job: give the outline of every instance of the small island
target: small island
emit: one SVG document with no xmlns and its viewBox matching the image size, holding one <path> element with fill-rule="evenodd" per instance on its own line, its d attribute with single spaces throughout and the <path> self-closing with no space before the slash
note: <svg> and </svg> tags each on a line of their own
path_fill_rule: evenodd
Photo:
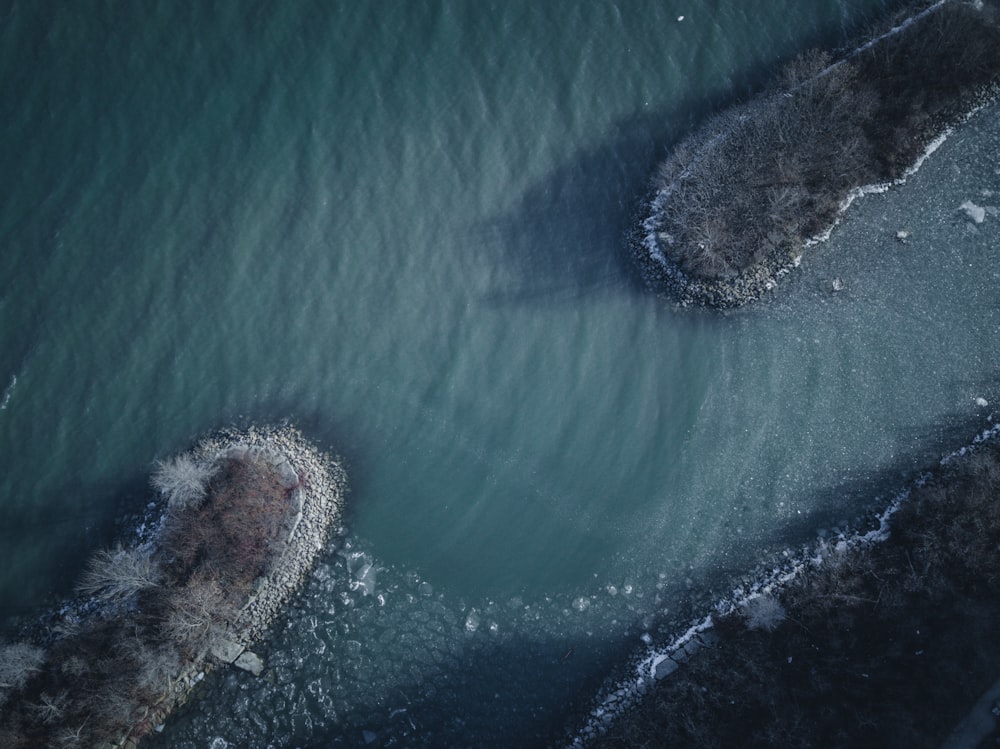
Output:
<svg viewBox="0 0 1000 749">
<path fill-rule="evenodd" d="M 151 537 L 132 545 L 96 552 L 76 583 L 81 600 L 59 612 L 46 636 L 0 647 L 0 745 L 7 749 L 35 747 L 132 747 L 143 737 L 156 730 L 214 665 L 232 664 L 258 675 L 264 664 L 249 648 L 262 637 L 292 595 L 300 588 L 339 517 L 347 484 L 342 465 L 317 451 L 293 428 L 223 431 L 201 442 L 189 452 L 158 463 L 151 479 L 165 506 Z"/>
<path fill-rule="evenodd" d="M 1000 10 L 995 3 L 942 0 L 925 7 L 912 7 L 873 32 L 838 59 L 817 50 L 795 59 L 763 93 L 716 116 L 676 146 L 659 168 L 643 220 L 632 244 L 632 252 L 646 285 L 683 305 L 733 308 L 760 299 L 797 264 L 805 247 L 825 237 L 856 195 L 903 181 L 942 140 L 950 128 L 996 97 L 1000 75 Z"/>
</svg>

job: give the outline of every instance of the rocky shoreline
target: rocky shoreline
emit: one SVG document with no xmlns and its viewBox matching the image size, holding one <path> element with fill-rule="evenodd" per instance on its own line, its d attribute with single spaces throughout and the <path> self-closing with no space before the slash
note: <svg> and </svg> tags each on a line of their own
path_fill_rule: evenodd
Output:
<svg viewBox="0 0 1000 749">
<path fill-rule="evenodd" d="M 263 660 L 249 649 L 261 640 L 291 598 L 301 587 L 323 549 L 340 515 L 346 490 L 346 474 L 341 464 L 316 450 L 298 431 L 291 428 L 265 428 L 251 427 L 244 431 L 223 430 L 199 443 L 190 451 L 196 458 L 214 460 L 220 457 L 238 457 L 249 451 L 265 451 L 272 467 L 292 490 L 294 514 L 284 549 L 265 576 L 258 578 L 252 594 L 223 640 L 217 643 L 198 660 L 187 665 L 174 681 L 171 690 L 146 719 L 160 731 L 169 714 L 188 699 L 194 689 L 214 666 L 232 664 L 259 677 L 264 667 Z M 126 736 L 120 743 L 106 746 L 133 749 L 135 742 Z"/>
<path fill-rule="evenodd" d="M 805 249 L 826 240 L 856 198 L 903 184 L 959 125 L 999 98 L 1000 81 L 972 82 L 936 102 L 938 110 L 922 122 L 912 113 L 887 126 L 909 131 L 898 153 L 878 157 L 888 163 L 874 169 L 856 156 L 854 166 L 837 165 L 858 176 L 853 185 L 816 187 L 814 181 L 827 170 L 814 162 L 815 153 L 798 154 L 795 148 L 837 149 L 835 134 L 819 145 L 786 147 L 782 138 L 773 145 L 747 124 L 756 118 L 766 121 L 757 127 L 764 130 L 782 128 L 781 117 L 799 116 L 812 105 L 808 96 L 825 100 L 839 95 L 838 110 L 854 96 L 871 98 L 871 92 L 854 94 L 850 76 L 840 83 L 824 83 L 845 70 L 855 57 L 882 45 L 912 45 L 920 23 L 929 23 L 933 16 L 955 12 L 961 4 L 942 0 L 916 13 L 855 48 L 835 62 L 811 69 L 810 77 L 785 91 L 771 91 L 722 114 L 677 146 L 673 155 L 661 167 L 662 180 L 644 206 L 645 216 L 630 242 L 630 252 L 646 286 L 682 307 L 736 308 L 765 298 L 781 280 L 799 266 Z M 735 156 L 728 151 L 748 138 L 748 150 L 759 149 L 745 160 L 763 158 L 763 163 L 798 159 L 807 166 L 777 167 L 774 175 L 748 167 L 746 176 L 757 179 L 733 188 L 733 174 L 741 168 L 731 160 L 745 159 L 738 148 Z M 845 134 L 845 140 L 865 138 L 871 129 L 880 125 L 877 113 L 848 122 L 859 132 Z M 743 218 L 733 216 L 753 203 L 771 205 Z M 809 86 L 830 87 L 821 97 L 800 92 Z M 881 105 L 891 111 L 909 104 L 891 100 Z M 871 154 L 880 154 L 881 141 L 871 135 Z M 752 234 L 760 236 L 752 242 L 740 235 Z M 788 104 L 800 96 L 805 100 L 801 105 Z M 873 74 L 871 62 L 860 70 Z M 703 193 L 714 196 L 706 205 Z M 866 173 L 876 177 L 875 181 L 863 179 Z M 989 20 L 982 25 L 993 33 Z M 887 139 L 904 140 L 895 133 Z M 894 70 L 878 71 L 890 76 Z M 888 167 L 889 175 L 878 173 Z"/>
<path fill-rule="evenodd" d="M 767 638 L 782 626 L 801 627 L 808 614 L 818 612 L 833 621 L 825 606 L 836 605 L 845 613 L 849 607 L 865 603 L 873 612 L 883 608 L 886 617 L 906 631 L 907 617 L 895 612 L 910 596 L 908 614 L 928 609 L 928 600 L 954 593 L 960 580 L 971 601 L 996 599 L 995 547 L 990 548 L 997 531 L 995 482 L 1000 476 L 1000 424 L 993 424 L 896 493 L 866 527 L 835 530 L 795 553 L 787 551 L 769 567 L 735 580 L 731 593 L 713 603 L 706 614 L 689 622 L 688 627 L 661 645 L 651 645 L 625 669 L 623 675 L 598 694 L 568 745 L 577 749 L 587 746 L 661 745 L 669 732 L 653 724 L 659 719 L 649 701 L 678 683 L 680 692 L 693 682 L 692 670 L 712 671 L 723 684 L 744 666 L 725 653 L 747 647 L 738 641 L 742 637 Z M 953 533 L 975 523 L 974 535 L 990 555 L 987 563 L 972 559 L 976 546 Z M 729 715 L 714 714 L 715 727 L 731 722 L 738 732 L 747 728 Z M 758 692 L 777 688 L 787 676 L 756 683 Z M 866 627 L 876 628 L 865 615 L 857 614 L 856 637 Z M 940 549 L 950 544 L 961 551 L 962 560 L 949 559 Z M 779 637 L 772 638 L 781 655 L 789 656 L 792 646 Z M 823 649 L 845 668 L 848 659 L 839 660 L 831 638 Z M 692 669 L 695 654 L 713 662 L 704 668 Z M 957 503 L 963 492 L 977 497 L 975 505 Z M 878 553 L 894 548 L 899 559 L 876 557 Z M 963 565 L 975 570 L 968 579 L 962 579 Z M 808 650 L 794 654 L 797 661 L 811 656 Z M 762 745 L 745 734 L 744 745 Z M 970 475 L 977 477 L 971 489 L 966 486 Z M 903 642 L 903 636 L 892 629 L 892 636 Z M 690 689 L 697 695 L 702 688 L 698 683 Z M 677 745 L 689 745 L 671 735 Z M 935 656 L 946 661 L 951 655 Z M 871 592 L 859 580 L 870 584 Z"/>
<path fill-rule="evenodd" d="M 808 249 L 827 240 L 855 200 L 866 195 L 881 193 L 904 184 L 945 141 L 957 127 L 970 119 L 981 110 L 1000 100 L 1000 84 L 980 92 L 974 108 L 957 121 L 943 125 L 936 135 L 930 131 L 923 140 L 929 143 L 922 155 L 906 171 L 904 176 L 892 181 L 862 186 L 852 190 L 841 204 L 834 222 L 822 232 L 803 241 L 791 249 L 777 248 L 747 270 L 730 277 L 713 279 L 701 278 L 685 273 L 679 264 L 670 259 L 656 230 L 659 193 L 649 202 L 648 216 L 643 223 L 644 232 L 631 242 L 631 254 L 640 269 L 642 279 L 647 286 L 681 307 L 705 307 L 721 310 L 738 308 L 764 299 L 775 289 L 781 280 L 800 267 L 803 253 Z"/>
<path fill-rule="evenodd" d="M 283 553 L 273 563 L 267 576 L 259 578 L 254 594 L 240 613 L 235 638 L 246 647 L 260 639 L 281 612 L 285 604 L 300 588 L 326 544 L 332 529 L 339 519 L 347 486 L 346 474 L 342 465 L 319 452 L 297 431 L 290 428 L 274 429 L 252 427 L 245 431 L 223 431 L 199 444 L 194 450 L 200 452 L 222 454 L 258 449 L 277 452 L 272 465 L 293 488 L 292 495 L 296 510 Z"/>
<path fill-rule="evenodd" d="M 133 749 L 143 737 L 162 729 L 169 714 L 185 702 L 212 668 L 230 664 L 260 676 L 265 663 L 251 648 L 261 640 L 305 581 L 339 519 L 346 491 L 346 474 L 340 463 L 319 451 L 292 427 L 251 427 L 244 430 L 226 429 L 206 438 L 185 453 L 158 463 L 151 482 L 166 500 L 152 535 L 96 553 L 77 582 L 83 598 L 49 619 L 46 628 L 56 635 L 33 632 L 26 641 L 5 646 L 0 653 L 0 746 L 17 748 L 39 746 Z"/>
</svg>

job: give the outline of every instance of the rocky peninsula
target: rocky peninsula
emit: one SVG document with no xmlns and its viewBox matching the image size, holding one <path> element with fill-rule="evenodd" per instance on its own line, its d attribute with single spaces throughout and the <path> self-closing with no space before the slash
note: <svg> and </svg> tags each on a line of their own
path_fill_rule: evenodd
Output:
<svg viewBox="0 0 1000 749">
<path fill-rule="evenodd" d="M 210 668 L 231 664 L 259 675 L 264 663 L 249 649 L 260 640 L 304 581 L 340 515 L 347 481 L 342 465 L 317 450 L 292 428 L 219 431 L 183 454 L 157 464 L 151 480 L 165 508 L 150 539 L 96 553 L 77 582 L 81 602 L 62 611 L 47 635 L 0 648 L 0 745 L 6 749 L 37 747 L 131 747 L 162 724 L 171 711 L 185 701 Z"/>
<path fill-rule="evenodd" d="M 716 116 L 677 145 L 660 167 L 631 250 L 646 285 L 684 306 L 737 307 L 764 297 L 800 260 L 805 248 L 825 238 L 855 197 L 903 182 L 942 141 L 950 129 L 996 97 L 1000 75 L 1000 8 L 996 2 L 943 0 L 907 8 L 837 57 L 815 50 L 797 58 L 759 95 Z"/>
</svg>

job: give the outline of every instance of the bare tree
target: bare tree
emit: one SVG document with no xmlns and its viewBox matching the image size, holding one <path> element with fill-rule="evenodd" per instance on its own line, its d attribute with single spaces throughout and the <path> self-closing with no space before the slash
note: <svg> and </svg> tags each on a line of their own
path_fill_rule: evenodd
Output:
<svg viewBox="0 0 1000 749">
<path fill-rule="evenodd" d="M 31 705 L 32 710 L 41 722 L 48 724 L 59 720 L 63 718 L 67 704 L 68 699 L 66 690 L 63 690 L 58 693 L 53 695 L 43 691 L 40 696 L 39 702 Z"/>
<path fill-rule="evenodd" d="M 88 733 L 86 730 L 87 721 L 84 722 L 75 728 L 66 727 L 58 731 L 55 738 L 56 746 L 60 749 L 73 749 L 84 746 L 88 738 Z"/>
<path fill-rule="evenodd" d="M 127 688 L 131 684 L 127 682 L 120 685 L 107 688 L 93 696 L 92 712 L 97 722 L 94 732 L 99 732 L 110 738 L 131 727 L 142 715 L 144 708 L 140 703 L 137 696 Z"/>
<path fill-rule="evenodd" d="M 90 560 L 76 587 L 78 591 L 104 602 L 121 602 L 131 597 L 141 590 L 157 586 L 162 576 L 159 565 L 153 561 L 149 554 L 135 548 L 124 548 L 118 547 L 113 550 L 99 550 Z"/>
<path fill-rule="evenodd" d="M 218 469 L 216 463 L 200 461 L 188 454 L 182 454 L 166 461 L 157 461 L 151 480 L 153 487 L 167 498 L 169 508 L 176 510 L 199 506 L 206 497 L 207 485 Z"/>
<path fill-rule="evenodd" d="M 743 607 L 743 611 L 748 629 L 755 630 L 764 630 L 770 632 L 777 628 L 786 617 L 785 609 L 777 599 L 768 595 L 762 595 L 747 602 Z"/>
<path fill-rule="evenodd" d="M 197 649 L 208 644 L 214 637 L 221 634 L 227 621 L 231 619 L 235 613 L 219 583 L 214 577 L 196 573 L 186 585 L 172 594 L 169 603 L 169 608 L 161 627 L 161 632 L 166 638 L 182 647 Z"/>
<path fill-rule="evenodd" d="M 21 642 L 8 645 L 0 650 L 0 705 L 4 702 L 8 694 L 22 689 L 32 674 L 38 673 L 45 658 L 45 650 L 30 644 Z"/>
</svg>

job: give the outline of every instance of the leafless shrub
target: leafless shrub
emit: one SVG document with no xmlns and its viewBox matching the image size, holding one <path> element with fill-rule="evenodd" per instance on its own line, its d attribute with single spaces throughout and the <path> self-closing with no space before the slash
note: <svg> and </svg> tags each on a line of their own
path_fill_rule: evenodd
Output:
<svg viewBox="0 0 1000 749">
<path fill-rule="evenodd" d="M 66 727 L 58 730 L 55 736 L 55 746 L 59 749 L 74 749 L 85 746 L 88 739 L 87 724 L 85 720 L 83 723 L 75 727 Z"/>
<path fill-rule="evenodd" d="M 105 602 L 121 602 L 131 597 L 141 590 L 158 585 L 162 575 L 158 564 L 146 553 L 137 549 L 119 547 L 113 550 L 100 550 L 90 560 L 76 587 L 79 592 Z"/>
<path fill-rule="evenodd" d="M 786 64 L 779 73 L 778 81 L 781 89 L 791 91 L 817 77 L 833 63 L 832 55 L 826 50 L 812 49 L 798 56 L 791 62 Z"/>
<path fill-rule="evenodd" d="M 40 696 L 39 702 L 31 705 L 32 710 L 41 722 L 48 724 L 61 720 L 64 715 L 68 699 L 68 694 L 66 690 L 63 690 L 58 693 L 53 695 L 43 691 Z"/>
<path fill-rule="evenodd" d="M 54 635 L 59 638 L 71 638 L 79 634 L 82 625 L 78 617 L 73 615 L 69 615 L 52 625 L 51 630 Z"/>
<path fill-rule="evenodd" d="M 765 595 L 749 600 L 743 607 L 743 612 L 746 619 L 746 626 L 751 630 L 762 630 L 770 632 L 776 629 L 786 617 L 785 609 L 776 598 Z"/>
<path fill-rule="evenodd" d="M 1000 488 L 1000 460 L 996 454 L 988 450 L 981 450 L 974 453 L 968 458 L 969 472 L 984 489 L 986 493 L 995 492 Z"/>
<path fill-rule="evenodd" d="M 141 668 L 137 675 L 137 684 L 140 689 L 154 693 L 162 693 L 169 689 L 172 679 L 178 672 L 180 668 L 180 657 L 178 651 L 170 644 L 151 648 L 141 664 Z"/>
<path fill-rule="evenodd" d="M 167 498 L 169 507 L 175 511 L 199 506 L 206 497 L 208 483 L 216 473 L 217 465 L 197 460 L 189 454 L 182 454 L 165 461 L 157 461 L 151 480 L 153 487 Z"/>
<path fill-rule="evenodd" d="M 131 684 L 122 684 L 115 688 L 106 688 L 93 696 L 91 710 L 101 734 L 108 738 L 113 738 L 127 730 L 143 716 L 145 708 L 138 700 L 134 692 L 128 688 Z"/>
<path fill-rule="evenodd" d="M 167 612 L 161 625 L 161 632 L 163 636 L 180 647 L 190 650 L 197 650 L 207 646 L 212 639 L 221 634 L 226 622 L 232 618 L 235 613 L 219 583 L 214 577 L 198 573 L 185 586 L 172 592 L 169 599 Z"/>
</svg>

